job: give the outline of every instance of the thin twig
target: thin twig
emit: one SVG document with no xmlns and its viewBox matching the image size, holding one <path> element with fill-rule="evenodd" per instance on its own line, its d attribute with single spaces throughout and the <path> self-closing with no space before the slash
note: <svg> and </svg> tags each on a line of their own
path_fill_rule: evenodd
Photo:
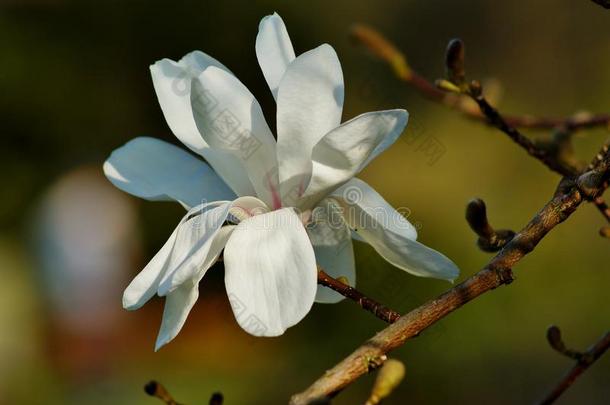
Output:
<svg viewBox="0 0 610 405">
<path fill-rule="evenodd" d="M 359 306 L 368 311 L 380 319 L 388 323 L 393 323 L 400 318 L 400 314 L 398 312 L 394 311 L 366 296 L 354 288 L 330 276 L 320 268 L 318 270 L 318 283 L 333 290 L 357 303 Z"/>
<path fill-rule="evenodd" d="M 546 405 L 551 404 L 565 392 L 575 381 L 583 373 L 605 353 L 610 347 L 610 332 L 608 332 L 602 337 L 584 353 L 580 353 L 573 350 L 566 349 L 559 334 L 559 342 L 550 340 L 552 347 L 568 357 L 576 359 L 576 364 L 570 369 L 550 392 L 546 395 L 544 399 L 539 402 L 540 405 Z M 559 329 L 553 326 L 549 331 L 549 335 L 552 333 L 558 333 Z"/>
<path fill-rule="evenodd" d="M 455 310 L 486 292 L 513 281 L 512 268 L 526 255 L 531 252 L 547 233 L 570 216 L 584 200 L 581 190 L 585 189 L 594 195 L 600 195 L 605 189 L 610 173 L 610 153 L 607 153 L 597 167 L 577 178 L 563 178 L 553 197 L 511 241 L 479 272 L 435 299 L 424 304 L 405 315 L 380 332 L 327 372 L 304 391 L 291 397 L 291 404 L 296 405 L 308 404 L 334 395 L 364 374 L 382 364 L 387 353 L 401 346 L 409 339 L 417 335 Z"/>
<path fill-rule="evenodd" d="M 579 170 L 568 163 L 559 160 L 518 131 L 518 128 L 545 129 L 561 130 L 566 133 L 571 133 L 579 129 L 610 126 L 610 114 L 601 114 L 593 115 L 587 114 L 564 118 L 544 118 L 528 116 L 510 116 L 502 115 L 484 98 L 479 83 L 475 81 L 468 86 L 461 88 L 454 85 L 455 93 L 441 90 L 409 66 L 404 55 L 387 39 L 374 29 L 361 25 L 356 25 L 351 32 L 352 36 L 357 42 L 362 44 L 375 55 L 389 64 L 398 78 L 414 87 L 420 94 L 429 99 L 460 111 L 468 117 L 483 120 L 502 131 L 532 156 L 543 163 L 552 170 L 564 176 L 574 176 L 578 174 Z M 591 200 L 608 223 L 610 221 L 610 209 L 603 199 L 598 198 Z M 479 109 L 471 109 L 464 101 L 464 97 L 469 97 L 478 105 Z M 463 58 L 463 50 L 456 56 Z M 463 81 L 463 71 L 458 78 Z"/>
<path fill-rule="evenodd" d="M 355 25 L 351 31 L 351 37 L 357 42 L 363 45 L 377 57 L 387 62 L 393 69 L 396 76 L 401 80 L 409 84 L 423 96 L 433 101 L 438 102 L 462 113 L 469 118 L 480 120 L 486 120 L 479 110 L 470 108 L 464 101 L 464 96 L 444 92 L 438 88 L 407 64 L 405 56 L 388 40 L 375 30 L 365 25 Z M 570 117 L 539 117 L 527 115 L 519 116 L 505 116 L 505 121 L 511 126 L 519 128 L 546 129 L 565 128 L 572 131 L 580 129 L 599 127 L 607 127 L 610 123 L 610 114 L 580 114 Z"/>
<path fill-rule="evenodd" d="M 540 148 L 532 141 L 513 126 L 509 124 L 506 120 L 486 99 L 482 93 L 480 83 L 473 81 L 467 94 L 477 103 L 482 113 L 487 119 L 489 124 L 497 128 L 504 133 L 530 155 L 543 163 L 550 169 L 564 176 L 576 175 L 576 170 L 559 162 L 551 156 L 543 149 Z"/>
</svg>

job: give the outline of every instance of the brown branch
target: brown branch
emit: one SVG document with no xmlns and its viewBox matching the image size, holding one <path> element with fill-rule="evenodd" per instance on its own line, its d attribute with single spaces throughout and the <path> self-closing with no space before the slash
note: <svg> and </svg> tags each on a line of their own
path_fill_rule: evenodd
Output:
<svg viewBox="0 0 610 405">
<path fill-rule="evenodd" d="M 374 29 L 364 25 L 355 25 L 351 31 L 351 37 L 358 43 L 363 45 L 377 57 L 387 62 L 392 68 L 396 76 L 402 81 L 409 84 L 423 96 L 460 112 L 470 119 L 485 120 L 484 115 L 476 109 L 472 109 L 469 105 L 464 102 L 464 96 L 457 94 L 446 93 L 438 88 L 407 64 L 405 56 L 389 41 Z M 571 131 L 588 128 L 610 126 L 610 114 L 584 114 L 567 117 L 538 117 L 526 115 L 520 116 L 504 116 L 505 121 L 508 125 L 519 128 L 546 129 L 566 128 Z"/>
<path fill-rule="evenodd" d="M 575 381 L 583 373 L 605 353 L 610 347 L 610 331 L 603 336 L 592 346 L 583 353 L 577 352 L 573 350 L 566 349 L 565 345 L 561 339 L 560 330 L 556 327 L 551 327 L 547 333 L 547 337 L 552 347 L 561 353 L 576 360 L 576 364 L 569 370 L 552 390 L 548 393 L 544 399 L 539 402 L 540 405 L 546 405 L 551 404 L 565 392 Z"/>
<path fill-rule="evenodd" d="M 320 268 L 318 270 L 318 283 L 333 290 L 357 303 L 361 307 L 387 323 L 393 323 L 400 318 L 400 314 L 398 312 L 394 311 L 366 296 L 354 288 L 330 276 Z"/>
<path fill-rule="evenodd" d="M 473 81 L 468 87 L 467 94 L 476 102 L 489 124 L 503 132 L 513 141 L 523 149 L 531 156 L 542 162 L 550 169 L 564 176 L 576 175 L 577 170 L 560 162 L 543 149 L 538 147 L 536 144 L 507 122 L 504 118 L 485 98 L 482 93 L 481 85 L 477 81 Z"/>
<path fill-rule="evenodd" d="M 332 396 L 366 373 L 382 364 L 387 353 L 401 346 L 409 339 L 418 335 L 427 328 L 468 302 L 489 291 L 513 281 L 512 268 L 526 255 L 531 252 L 547 233 L 570 216 L 585 199 L 584 194 L 596 196 L 604 192 L 610 173 L 610 153 L 606 153 L 603 159 L 596 168 L 576 178 L 563 178 L 553 197 L 515 237 L 479 272 L 435 299 L 424 304 L 408 313 L 380 332 L 327 372 L 303 392 L 295 395 L 291 399 L 291 404 L 296 405 L 308 404 Z"/>
<path fill-rule="evenodd" d="M 588 115 L 581 115 L 565 118 L 542 118 L 527 116 L 503 116 L 483 96 L 480 82 L 474 81 L 468 85 L 462 85 L 465 78 L 463 62 L 464 54 L 463 44 L 458 40 L 451 41 L 448 48 L 446 60 L 449 78 L 457 82 L 442 81 L 454 92 L 443 91 L 412 69 L 408 64 L 404 55 L 387 39 L 370 27 L 359 25 L 352 29 L 351 34 L 354 39 L 365 46 L 375 55 L 389 64 L 398 78 L 411 85 L 426 98 L 458 110 L 468 117 L 485 120 L 488 124 L 497 128 L 506 134 L 530 155 L 540 161 L 552 170 L 564 176 L 576 176 L 580 170 L 567 162 L 563 161 L 539 146 L 520 132 L 517 128 L 554 129 L 569 134 L 578 129 L 597 127 L 610 127 L 610 114 Z M 608 223 L 610 221 L 610 208 L 602 198 L 591 200 Z M 479 109 L 472 109 L 464 103 L 464 97 L 470 97 L 477 105 Z"/>
</svg>

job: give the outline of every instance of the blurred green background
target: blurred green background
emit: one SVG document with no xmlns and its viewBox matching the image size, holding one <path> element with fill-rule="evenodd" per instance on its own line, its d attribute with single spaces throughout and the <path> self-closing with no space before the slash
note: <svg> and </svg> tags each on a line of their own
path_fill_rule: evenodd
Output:
<svg viewBox="0 0 610 405">
<path fill-rule="evenodd" d="M 278 339 L 257 339 L 246 334 L 235 323 L 223 288 L 222 267 L 214 268 L 201 285 L 201 297 L 179 337 L 156 354 L 152 351 L 163 307 L 160 299 L 133 313 L 121 310 L 121 291 L 167 238 L 184 211 L 177 204 L 140 201 L 116 190 L 102 177 L 101 164 L 111 151 L 137 135 L 149 135 L 177 143 L 164 121 L 149 76 L 148 65 L 164 57 L 175 59 L 194 49 L 202 49 L 227 65 L 257 96 L 271 124 L 276 108 L 257 64 L 254 45 L 259 19 L 275 10 L 284 18 L 297 54 L 326 42 L 335 47 L 342 63 L 346 87 L 345 120 L 365 111 L 403 107 L 411 112 L 411 122 L 403 137 L 361 175 L 395 206 L 411 209 L 411 220 L 420 226 L 420 240 L 450 256 L 462 270 L 460 281 L 476 272 L 490 257 L 475 248 L 475 239 L 463 218 L 466 201 L 477 196 L 486 200 L 493 225 L 520 229 L 550 197 L 559 178 L 528 156 L 500 133 L 429 102 L 393 78 L 387 68 L 350 43 L 347 33 L 352 23 L 365 22 L 379 29 L 404 49 L 412 66 L 432 80 L 443 75 L 443 52 L 448 39 L 459 35 L 467 44 L 467 70 L 471 78 L 496 78 L 505 90 L 499 106 L 506 112 L 567 116 L 581 110 L 606 113 L 610 107 L 610 13 L 587 0 L 489 2 L 481 0 L 453 1 L 217 1 L 213 2 L 5 0 L 0 4 L 0 175 L 4 189 L 0 203 L 0 404 L 154 404 L 159 402 L 144 395 L 142 385 L 152 378 L 162 381 L 181 403 L 203 404 L 215 390 L 223 392 L 228 404 L 283 403 L 385 325 L 349 301 L 334 306 L 316 305 L 305 320 Z M 571 366 L 571 361 L 551 351 L 544 337 L 548 324 L 559 324 L 570 347 L 585 348 L 610 326 L 608 299 L 610 249 L 608 242 L 596 234 L 603 220 L 592 206 L 583 206 L 564 224 L 558 227 L 516 269 L 517 282 L 484 296 L 445 319 L 392 354 L 406 363 L 408 376 L 387 404 L 496 403 L 533 403 Z M 359 289 L 398 310 L 406 312 L 450 287 L 446 282 L 412 277 L 382 261 L 370 247 L 357 244 Z M 603 404 L 610 398 L 610 358 L 603 358 L 566 393 L 560 404 Z M 608 136 L 607 129 L 581 132 L 575 138 L 578 153 L 587 160 Z M 367 375 L 337 397 L 336 404 L 363 403 L 374 380 Z M 441 150 L 434 158 L 417 146 L 432 141 Z"/>
</svg>

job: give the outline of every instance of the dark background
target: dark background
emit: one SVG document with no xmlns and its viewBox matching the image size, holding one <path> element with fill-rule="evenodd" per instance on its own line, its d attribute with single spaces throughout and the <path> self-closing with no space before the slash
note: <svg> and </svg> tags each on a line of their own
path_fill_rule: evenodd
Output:
<svg viewBox="0 0 610 405">
<path fill-rule="evenodd" d="M 114 189 L 102 176 L 101 165 L 110 152 L 135 136 L 149 135 L 177 143 L 165 123 L 150 80 L 148 65 L 165 56 L 174 59 L 199 48 L 227 65 L 255 94 L 272 124 L 275 106 L 256 61 L 254 42 L 260 18 L 275 11 L 284 18 L 297 54 L 326 42 L 336 48 L 344 71 L 346 90 L 344 120 L 366 111 L 394 108 L 408 108 L 412 119 L 403 137 L 360 175 L 394 205 L 411 210 L 411 220 L 420 227 L 420 240 L 453 258 L 466 278 L 483 266 L 490 256 L 479 251 L 463 218 L 466 201 L 477 196 L 487 200 L 491 221 L 499 227 L 521 228 L 550 197 L 559 178 L 519 149 L 502 134 L 421 98 L 415 91 L 395 81 L 388 69 L 348 41 L 349 26 L 362 21 L 382 31 L 405 51 L 411 65 L 431 80 L 443 75 L 443 52 L 449 38 L 460 36 L 467 44 L 467 71 L 471 78 L 496 79 L 504 92 L 499 105 L 504 111 L 542 115 L 569 115 L 579 111 L 608 112 L 610 85 L 610 12 L 586 0 L 489 2 L 485 1 L 218 1 L 214 2 L 3 0 L 0 4 L 0 176 L 4 188 L 0 204 L 0 403 L 15 404 L 155 404 L 141 389 L 151 377 L 166 383 L 179 401 L 189 404 L 205 403 L 213 391 L 222 390 L 228 403 L 283 403 L 385 325 L 349 301 L 334 306 L 316 305 L 305 320 L 279 338 L 257 340 L 236 325 L 224 292 L 221 266 L 210 272 L 201 285 L 201 297 L 179 337 L 156 354 L 152 349 L 161 318 L 162 299 L 130 314 L 121 309 L 122 289 L 164 242 L 184 212 L 177 204 L 140 201 Z M 517 282 L 484 296 L 448 317 L 393 354 L 407 365 L 406 379 L 388 403 L 530 403 L 541 397 L 572 363 L 550 349 L 544 337 L 547 325 L 560 324 L 569 345 L 582 349 L 608 329 L 609 242 L 596 234 L 603 220 L 592 206 L 584 206 L 557 228 L 516 269 Z M 443 281 L 416 278 L 391 267 L 369 247 L 357 245 L 359 289 L 398 310 L 407 311 L 451 287 Z M 559 402 L 601 404 L 610 397 L 610 360 L 602 358 Z M 607 129 L 580 132 L 575 139 L 577 151 L 587 161 L 608 136 Z M 363 403 L 373 381 L 368 375 L 337 397 L 337 404 Z M 419 146 L 432 141 L 443 151 L 435 161 Z"/>
</svg>

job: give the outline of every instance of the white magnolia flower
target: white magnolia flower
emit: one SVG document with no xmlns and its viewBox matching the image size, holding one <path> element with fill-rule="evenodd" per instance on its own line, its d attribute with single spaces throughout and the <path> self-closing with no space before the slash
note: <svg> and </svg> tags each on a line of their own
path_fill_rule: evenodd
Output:
<svg viewBox="0 0 610 405">
<path fill-rule="evenodd" d="M 256 41 L 256 53 L 265 78 L 277 103 L 277 143 L 269 129 L 258 102 L 243 84 L 220 62 L 198 50 L 176 62 L 165 58 L 151 66 L 154 87 L 167 122 L 173 132 L 189 149 L 205 158 L 208 164 L 179 148 L 159 140 L 143 137 L 134 139 L 112 153 L 104 165 L 105 175 L 120 189 L 148 200 L 176 200 L 189 210 L 166 243 L 124 292 L 123 304 L 126 309 L 138 309 L 155 294 L 166 297 L 163 319 L 156 345 L 157 349 L 175 337 L 182 327 L 198 296 L 198 283 L 224 249 L 225 285 L 236 319 L 243 329 L 256 336 L 277 336 L 301 320 L 309 311 L 314 302 L 338 302 L 342 297 L 325 287 L 317 287 L 317 262 L 333 277 L 342 277 L 353 286 L 355 281 L 352 235 L 367 242 L 389 262 L 413 274 L 452 280 L 459 274 L 454 264 L 443 255 L 417 242 L 415 228 L 369 186 L 353 177 L 396 140 L 407 124 L 408 114 L 403 109 L 366 113 L 341 124 L 344 90 L 341 66 L 332 47 L 325 44 L 296 57 L 282 19 L 276 13 L 261 20 Z"/>
</svg>

